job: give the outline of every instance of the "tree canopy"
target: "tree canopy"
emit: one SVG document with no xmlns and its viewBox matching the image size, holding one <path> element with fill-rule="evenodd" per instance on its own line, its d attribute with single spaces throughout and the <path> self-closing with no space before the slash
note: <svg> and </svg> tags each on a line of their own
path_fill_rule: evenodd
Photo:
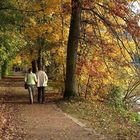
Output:
<svg viewBox="0 0 140 140">
<path fill-rule="evenodd" d="M 139 10 L 134 11 L 134 1 L 118 0 L 97 0 L 85 0 L 79 1 L 71 0 L 46 0 L 48 1 L 40 0 L 27 1 L 19 0 L 7 0 L 4 2 L 0 2 L 0 12 L 1 16 L 0 25 L 0 33 L 1 43 L 0 54 L 1 52 L 0 60 L 1 62 L 8 61 L 9 57 L 16 57 L 17 52 L 28 64 L 33 66 L 36 72 L 38 66 L 39 67 L 45 66 L 51 78 L 58 81 L 63 91 L 65 85 L 65 97 L 70 97 L 74 94 L 80 95 L 86 98 L 100 99 L 104 99 L 115 90 L 121 90 L 123 99 L 128 99 L 133 96 L 132 93 L 137 94 L 139 83 L 139 34 L 140 30 L 139 21 Z"/>
</svg>

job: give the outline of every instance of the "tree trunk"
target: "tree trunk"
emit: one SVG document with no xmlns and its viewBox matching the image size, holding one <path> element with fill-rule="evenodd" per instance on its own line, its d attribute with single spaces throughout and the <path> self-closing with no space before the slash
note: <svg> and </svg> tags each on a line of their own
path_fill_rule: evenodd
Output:
<svg viewBox="0 0 140 140">
<path fill-rule="evenodd" d="M 32 69 L 33 73 L 36 73 L 37 71 L 37 62 L 38 61 L 34 60 L 32 62 Z"/>
<path fill-rule="evenodd" d="M 81 5 L 80 0 L 72 0 L 72 10 L 71 19 L 69 35 L 67 51 L 67 56 L 66 69 L 66 73 L 65 88 L 64 97 L 65 99 L 69 99 L 71 96 L 75 96 L 77 93 L 77 88 L 75 72 L 76 67 L 77 53 L 78 43 L 80 32 L 80 23 L 81 9 Z"/>
<path fill-rule="evenodd" d="M 43 59 L 42 52 L 41 48 L 38 53 L 38 68 L 39 70 L 43 68 L 43 60 L 42 62 Z"/>
<path fill-rule="evenodd" d="M 4 77 L 8 75 L 8 61 L 4 61 L 4 62 L 1 68 L 1 76 Z"/>
<path fill-rule="evenodd" d="M 2 77 L 2 67 L 0 63 L 0 81 Z"/>
<path fill-rule="evenodd" d="M 43 60 L 43 51 L 44 43 L 44 39 L 40 37 L 39 39 L 38 37 L 38 43 L 39 47 L 38 54 L 38 61 L 37 59 L 38 63 L 38 69 L 43 69 L 44 65 Z"/>
</svg>

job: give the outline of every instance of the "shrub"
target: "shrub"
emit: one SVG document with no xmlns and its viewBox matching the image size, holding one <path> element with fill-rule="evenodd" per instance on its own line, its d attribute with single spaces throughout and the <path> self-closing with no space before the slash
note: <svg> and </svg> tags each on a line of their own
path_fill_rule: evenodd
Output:
<svg viewBox="0 0 140 140">
<path fill-rule="evenodd" d="M 110 91 L 108 95 L 108 103 L 113 106 L 118 107 L 123 107 L 124 106 L 123 99 L 123 91 L 121 87 L 115 85 L 111 85 L 110 87 Z"/>
</svg>

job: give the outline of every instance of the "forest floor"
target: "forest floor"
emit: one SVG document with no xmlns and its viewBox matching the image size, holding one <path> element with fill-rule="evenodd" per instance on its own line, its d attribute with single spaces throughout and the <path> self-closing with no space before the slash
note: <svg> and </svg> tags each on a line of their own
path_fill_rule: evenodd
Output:
<svg viewBox="0 0 140 140">
<path fill-rule="evenodd" d="M 23 85 L 23 77 L 16 77 L 12 78 L 6 78 L 0 81 L 0 136 L 0 140 L 105 140 L 106 138 L 103 134 L 95 132 L 94 129 L 90 129 L 85 126 L 76 119 L 75 119 L 71 117 L 67 114 L 65 113 L 55 104 L 54 99 L 57 100 L 61 97 L 58 93 L 54 93 L 50 90 L 49 92 L 47 89 L 46 99 L 47 99 L 45 104 L 38 104 L 36 101 L 36 95 L 35 98 L 35 103 L 33 104 L 29 104 L 28 98 L 28 94 L 27 90 L 24 89 Z"/>
</svg>

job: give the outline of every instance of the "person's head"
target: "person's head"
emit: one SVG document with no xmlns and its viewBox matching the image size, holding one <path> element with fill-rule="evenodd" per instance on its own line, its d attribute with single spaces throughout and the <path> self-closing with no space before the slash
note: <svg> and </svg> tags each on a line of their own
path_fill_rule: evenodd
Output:
<svg viewBox="0 0 140 140">
<path fill-rule="evenodd" d="M 30 69 L 29 67 L 28 72 L 31 73 L 32 71 L 31 67 Z"/>
<path fill-rule="evenodd" d="M 39 71 L 43 70 L 41 69 L 43 68 L 38 68 Z"/>
<path fill-rule="evenodd" d="M 38 69 L 39 71 L 43 71 L 44 70 L 43 66 L 40 66 Z"/>
</svg>

